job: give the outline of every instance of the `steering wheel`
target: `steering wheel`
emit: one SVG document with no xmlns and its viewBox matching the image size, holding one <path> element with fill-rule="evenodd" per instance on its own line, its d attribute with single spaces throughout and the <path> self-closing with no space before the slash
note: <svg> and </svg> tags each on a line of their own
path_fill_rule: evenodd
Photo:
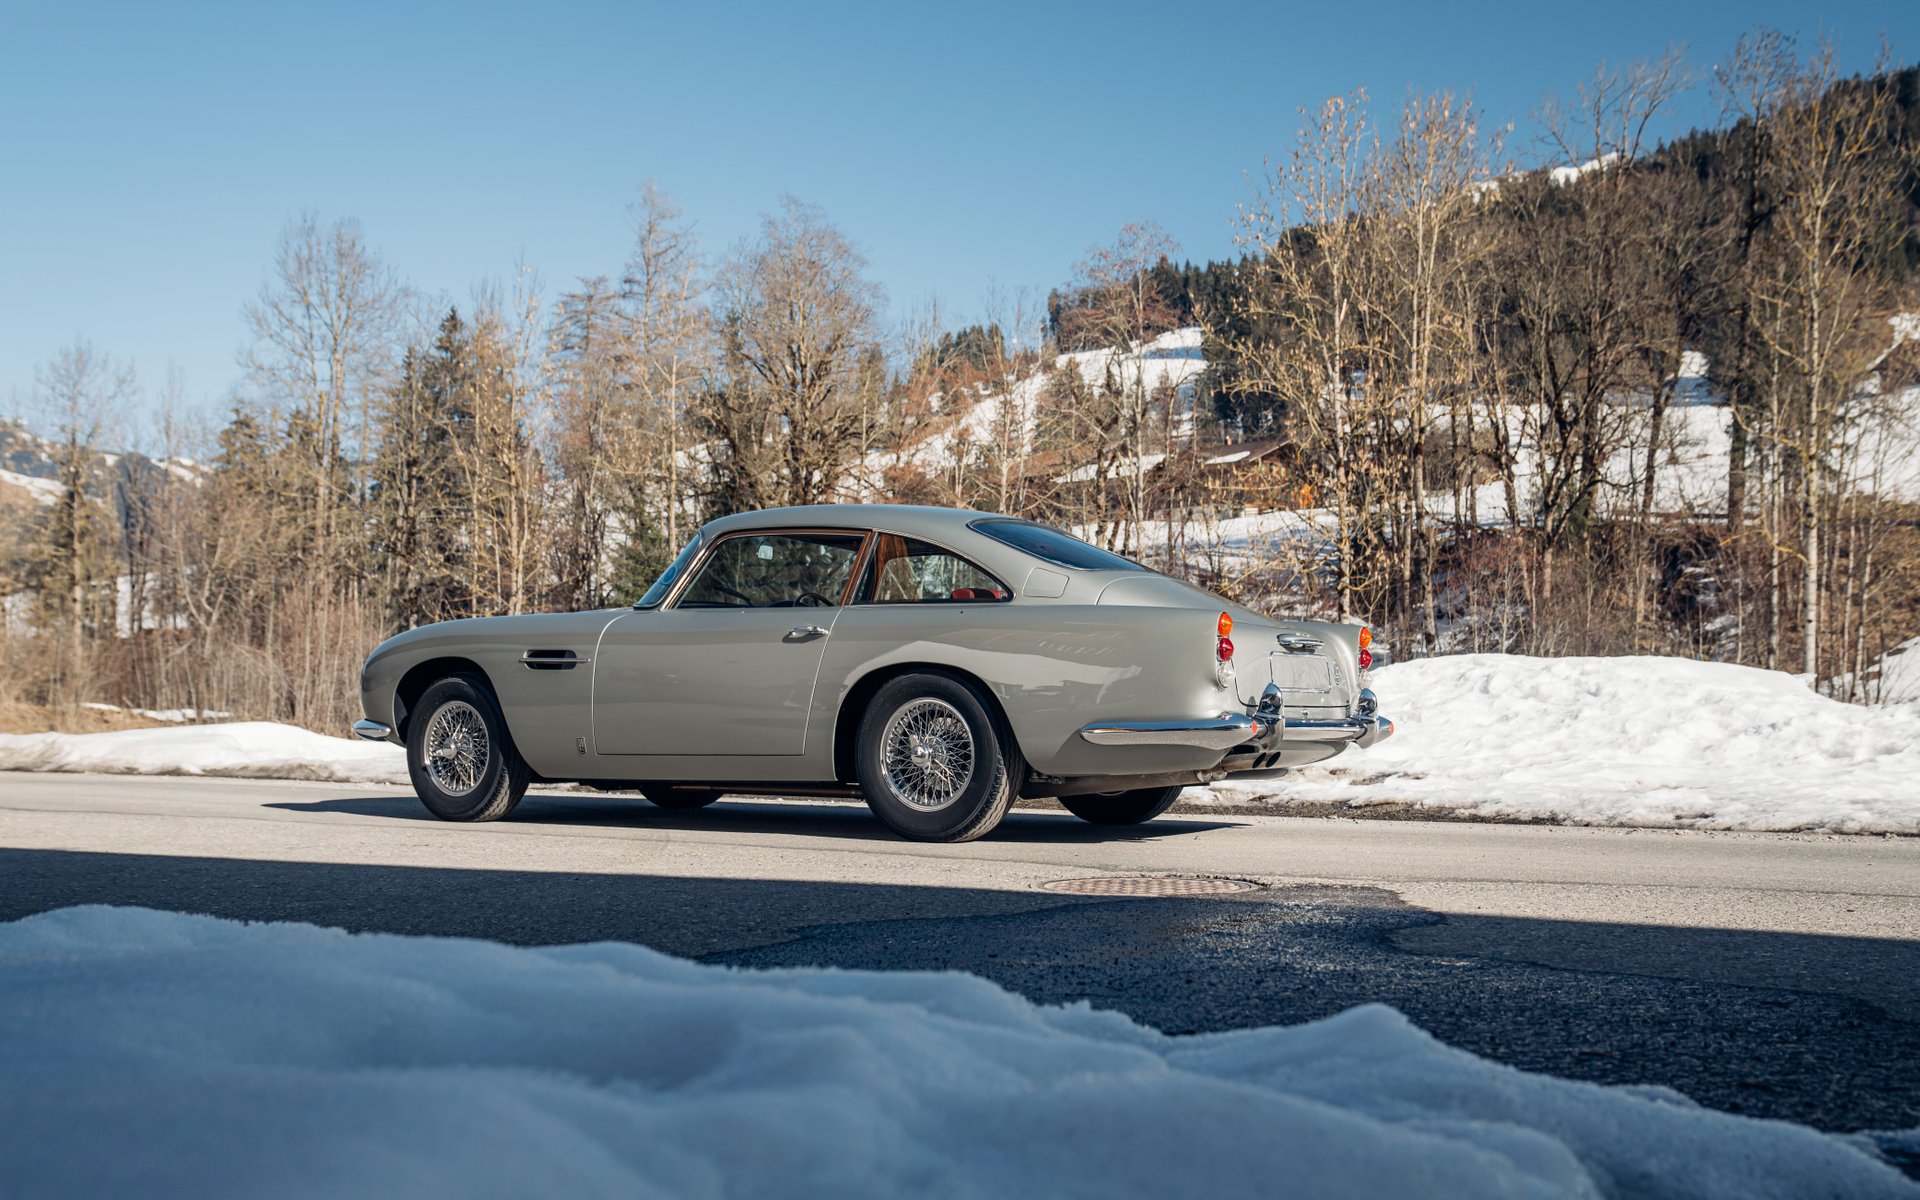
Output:
<svg viewBox="0 0 1920 1200">
<path fill-rule="evenodd" d="M 805 590 L 796 598 L 795 605 L 799 607 L 829 607 L 833 605 L 833 601 L 819 593 L 809 590 Z"/>
</svg>

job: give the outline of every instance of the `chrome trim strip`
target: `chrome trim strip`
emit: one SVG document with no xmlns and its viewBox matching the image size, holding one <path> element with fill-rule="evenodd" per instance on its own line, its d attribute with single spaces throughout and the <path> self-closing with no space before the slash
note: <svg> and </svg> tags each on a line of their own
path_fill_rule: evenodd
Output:
<svg viewBox="0 0 1920 1200">
<path fill-rule="evenodd" d="M 1252 717 L 1241 713 L 1221 713 L 1217 717 L 1166 721 L 1111 721 L 1087 725 L 1079 733 L 1085 741 L 1098 745 L 1165 745 L 1226 750 L 1255 738 L 1263 732 L 1262 725 Z"/>
<path fill-rule="evenodd" d="M 382 723 L 363 718 L 354 722 L 352 726 L 352 732 L 357 736 L 363 739 L 373 741 L 384 741 L 389 739 L 393 732 L 390 727 Z"/>
<path fill-rule="evenodd" d="M 1285 718 L 1285 742 L 1328 743 L 1353 743 L 1363 748 L 1370 746 L 1393 733 L 1393 724 L 1387 718 L 1369 715 L 1334 719 Z"/>
<path fill-rule="evenodd" d="M 592 658 L 579 656 L 565 657 L 549 655 L 537 655 L 530 650 L 520 657 L 519 662 L 526 665 L 556 669 L 564 669 L 579 665 L 592 663 Z"/>
</svg>

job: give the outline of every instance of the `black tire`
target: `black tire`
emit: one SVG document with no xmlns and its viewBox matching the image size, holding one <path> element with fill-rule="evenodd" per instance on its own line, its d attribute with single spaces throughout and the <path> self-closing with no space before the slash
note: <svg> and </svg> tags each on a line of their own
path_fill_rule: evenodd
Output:
<svg viewBox="0 0 1920 1200">
<path fill-rule="evenodd" d="M 430 813 L 444 820 L 467 822 L 494 821 L 508 814 L 525 794 L 532 773 L 512 741 L 491 690 L 482 679 L 467 674 L 441 679 L 428 688 L 415 706 L 407 727 L 407 757 L 409 773 L 417 794 Z M 436 718 L 446 709 L 450 726 L 461 724 L 461 706 L 477 720 L 487 739 L 471 788 L 448 788 L 428 766 L 429 753 L 449 747 L 428 747 L 429 738 L 445 735 L 446 725 L 436 729 Z"/>
<path fill-rule="evenodd" d="M 943 674 L 923 673 L 902 676 L 883 685 L 867 706 L 858 731 L 855 758 L 857 775 L 870 810 L 895 833 L 909 840 L 958 843 L 982 837 L 1001 821 L 1017 794 L 1025 768 L 1013 739 L 1003 731 L 988 700 L 962 681 Z M 957 785 L 951 797 L 917 803 L 909 795 L 906 775 L 922 769 L 904 763 L 898 776 L 888 773 L 883 743 L 896 716 L 904 722 L 895 732 L 905 736 L 913 720 L 925 718 L 941 747 L 938 766 L 947 770 L 944 779 Z M 954 780 L 962 753 L 968 756 L 964 781 Z M 955 719 L 966 735 L 960 738 Z"/>
<path fill-rule="evenodd" d="M 1103 794 L 1089 794 L 1059 797 L 1060 802 L 1069 812 L 1091 823 L 1101 825 L 1126 825 L 1143 823 L 1163 814 L 1172 806 L 1183 790 L 1180 785 Z"/>
<path fill-rule="evenodd" d="M 721 798 L 724 794 L 712 788 L 689 785 L 678 785 L 658 783 L 647 783 L 640 786 L 641 794 L 652 804 L 663 809 L 674 810 L 688 810 L 701 808 L 710 805 Z"/>
</svg>

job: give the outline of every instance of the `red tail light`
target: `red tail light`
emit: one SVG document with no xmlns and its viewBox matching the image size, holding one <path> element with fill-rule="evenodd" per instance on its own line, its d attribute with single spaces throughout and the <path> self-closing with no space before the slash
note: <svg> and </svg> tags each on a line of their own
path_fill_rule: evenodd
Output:
<svg viewBox="0 0 1920 1200">
<path fill-rule="evenodd" d="M 1373 660 L 1373 656 L 1368 649 L 1363 648 L 1359 651 L 1358 660 L 1358 665 L 1361 670 L 1368 670 L 1372 666 Z"/>
<path fill-rule="evenodd" d="M 1234 652 L 1234 645 L 1228 637 L 1222 636 L 1217 639 L 1217 659 L 1222 662 L 1230 661 Z"/>
</svg>

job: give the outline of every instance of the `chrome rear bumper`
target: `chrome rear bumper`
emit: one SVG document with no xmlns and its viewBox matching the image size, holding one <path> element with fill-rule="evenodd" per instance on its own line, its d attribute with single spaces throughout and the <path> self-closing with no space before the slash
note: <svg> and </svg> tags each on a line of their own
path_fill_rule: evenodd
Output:
<svg viewBox="0 0 1920 1200">
<path fill-rule="evenodd" d="M 1097 745 L 1126 746 L 1174 746 L 1226 751 L 1251 743 L 1272 746 L 1293 743 L 1337 743 L 1368 747 L 1393 734 L 1393 722 L 1374 713 L 1331 719 L 1286 717 L 1277 721 L 1273 712 L 1264 709 L 1254 714 L 1224 713 L 1212 718 L 1161 721 L 1110 721 L 1087 725 L 1079 732 L 1082 739 Z"/>
<path fill-rule="evenodd" d="M 1106 746 L 1176 746 L 1225 751 L 1256 738 L 1263 732 L 1264 726 L 1253 717 L 1240 713 L 1221 713 L 1217 717 L 1166 721 L 1109 721 L 1087 725 L 1079 733 L 1086 742 Z"/>
<path fill-rule="evenodd" d="M 393 732 L 390 727 L 382 723 L 363 718 L 354 722 L 352 726 L 352 732 L 360 738 L 371 741 L 384 741 L 389 740 Z"/>
<path fill-rule="evenodd" d="M 1366 748 L 1391 735 L 1394 730 L 1393 723 L 1386 718 L 1373 715 L 1326 720 L 1297 718 L 1286 718 L 1284 737 L 1287 742 L 1334 743 L 1346 743 Z"/>
</svg>

